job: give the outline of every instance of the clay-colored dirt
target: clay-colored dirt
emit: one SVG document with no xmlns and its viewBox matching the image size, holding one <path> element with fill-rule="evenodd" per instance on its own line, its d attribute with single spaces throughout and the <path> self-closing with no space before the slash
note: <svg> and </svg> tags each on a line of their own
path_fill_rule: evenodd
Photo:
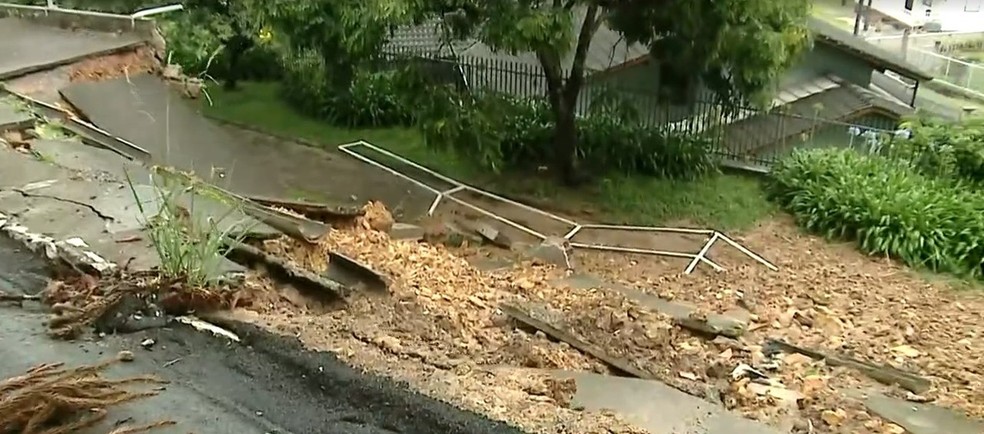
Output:
<svg viewBox="0 0 984 434">
<path fill-rule="evenodd" d="M 362 297 L 351 300 L 345 309 L 315 309 L 298 302 L 278 305 L 278 309 L 241 311 L 237 315 L 299 337 L 312 347 L 337 352 L 354 364 L 407 381 L 424 392 L 536 432 L 604 432 L 631 432 L 611 415 L 577 412 L 565 406 L 571 392 L 542 378 L 520 378 L 499 366 L 521 366 L 607 372 L 599 362 L 562 344 L 515 329 L 495 308 L 500 302 L 513 302 L 545 312 L 555 322 L 682 390 L 720 402 L 749 416 L 783 428 L 811 429 L 815 432 L 895 432 L 900 428 L 867 413 L 850 392 L 876 390 L 902 397 L 907 393 L 896 387 L 884 386 L 851 369 L 830 367 L 802 356 L 781 356 L 769 374 L 778 388 L 791 391 L 792 402 L 769 396 L 746 379 L 733 381 L 729 372 L 740 363 L 769 366 L 761 345 L 769 338 L 779 338 L 797 345 L 907 369 L 931 378 L 935 387 L 921 398 L 984 417 L 981 369 L 975 356 L 982 344 L 979 330 L 984 301 L 977 294 L 955 292 L 882 259 L 864 257 L 850 248 L 800 234 L 789 221 L 776 220 L 735 238 L 781 267 L 775 273 L 722 245 L 712 251 L 713 258 L 730 270 L 719 274 L 704 266 L 691 276 L 678 275 L 686 261 L 611 253 L 577 252 L 581 270 L 634 284 L 642 290 L 698 305 L 705 312 L 724 312 L 742 308 L 752 312 L 749 330 L 740 340 L 707 340 L 673 326 L 666 318 L 608 291 L 563 289 L 546 283 L 564 272 L 528 263 L 494 273 L 479 272 L 457 254 L 440 245 L 392 240 L 366 223 L 335 232 L 316 250 L 286 240 L 267 247 L 301 263 L 322 263 L 325 249 L 346 252 L 392 278 L 392 297 Z M 461 254 L 488 254 L 495 250 L 467 248 Z"/>
</svg>

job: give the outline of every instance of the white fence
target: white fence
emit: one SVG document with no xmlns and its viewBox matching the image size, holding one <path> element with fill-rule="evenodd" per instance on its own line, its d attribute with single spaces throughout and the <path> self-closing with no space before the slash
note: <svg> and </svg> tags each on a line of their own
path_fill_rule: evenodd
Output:
<svg viewBox="0 0 984 434">
<path fill-rule="evenodd" d="M 947 47 L 953 44 L 973 42 L 984 40 L 984 32 L 954 32 L 952 33 L 927 33 L 910 35 L 907 50 L 903 43 L 901 35 L 869 38 L 868 41 L 885 49 L 901 56 L 914 65 L 935 74 L 937 79 L 980 95 L 984 98 L 984 64 L 973 63 L 953 58 L 937 52 L 938 47 Z"/>
</svg>

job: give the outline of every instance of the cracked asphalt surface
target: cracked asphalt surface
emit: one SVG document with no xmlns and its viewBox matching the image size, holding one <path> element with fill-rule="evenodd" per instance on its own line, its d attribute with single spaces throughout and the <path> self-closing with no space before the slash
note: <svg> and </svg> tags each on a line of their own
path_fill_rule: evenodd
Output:
<svg viewBox="0 0 984 434">
<path fill-rule="evenodd" d="M 110 375 L 155 374 L 171 382 L 160 395 L 112 409 L 105 425 L 95 428 L 92 432 L 104 432 L 117 422 L 125 420 L 136 424 L 168 419 L 178 421 L 175 427 L 154 432 L 254 433 L 399 434 L 470 433 L 521 434 L 519 430 L 410 391 L 406 386 L 386 379 L 365 374 L 345 365 L 330 354 L 306 351 L 295 339 L 276 336 L 252 326 L 237 324 L 224 324 L 243 339 L 239 344 L 179 325 L 139 333 L 73 342 L 54 341 L 46 336 L 44 326 L 45 315 L 38 306 L 0 306 L 0 378 L 16 375 L 34 365 L 47 362 L 64 362 L 69 365 L 88 364 L 114 356 L 123 349 L 136 353 L 136 361 L 114 368 Z M 0 235 L 0 290 L 15 293 L 35 293 L 44 287 L 49 271 L 46 265 L 13 240 Z M 139 342 L 149 338 L 157 343 L 148 350 L 143 349 Z"/>
</svg>

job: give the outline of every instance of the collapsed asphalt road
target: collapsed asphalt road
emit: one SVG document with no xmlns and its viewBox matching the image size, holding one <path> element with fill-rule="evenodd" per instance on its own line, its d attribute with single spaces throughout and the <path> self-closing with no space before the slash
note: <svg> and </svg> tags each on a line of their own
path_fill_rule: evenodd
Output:
<svg viewBox="0 0 984 434">
<path fill-rule="evenodd" d="M 91 432 L 106 432 L 116 423 L 122 421 L 138 424 L 168 419 L 178 421 L 176 426 L 154 432 L 247 433 L 406 434 L 461 433 L 520 434 L 518 430 L 412 392 L 403 385 L 356 371 L 329 354 L 306 351 L 294 340 L 272 335 L 253 326 L 226 325 L 243 340 L 236 343 L 177 324 L 141 333 L 75 342 L 54 341 L 45 335 L 44 314 L 37 306 L 1 306 L 0 311 L 0 379 L 16 375 L 39 363 L 64 362 L 70 366 L 89 364 L 112 357 L 123 349 L 136 353 L 136 361 L 113 368 L 111 375 L 155 374 L 171 382 L 160 395 L 111 409 L 106 424 Z M 36 293 L 42 289 L 47 278 L 47 269 L 42 262 L 10 239 L 0 236 L 0 290 L 12 293 Z M 148 338 L 155 342 L 147 350 L 141 346 Z"/>
</svg>

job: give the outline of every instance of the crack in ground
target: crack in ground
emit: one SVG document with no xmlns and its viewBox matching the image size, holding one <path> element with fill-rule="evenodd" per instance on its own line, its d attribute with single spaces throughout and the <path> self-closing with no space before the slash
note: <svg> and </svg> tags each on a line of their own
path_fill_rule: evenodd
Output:
<svg viewBox="0 0 984 434">
<path fill-rule="evenodd" d="M 88 208 L 101 219 L 112 222 L 116 222 L 116 219 L 112 215 L 105 214 L 92 205 L 91 204 L 71 199 L 64 198 L 56 196 L 44 194 L 33 193 L 20 189 L 15 189 L 10 190 L 18 193 L 25 197 L 32 198 L 42 198 L 55 200 Z"/>
</svg>

